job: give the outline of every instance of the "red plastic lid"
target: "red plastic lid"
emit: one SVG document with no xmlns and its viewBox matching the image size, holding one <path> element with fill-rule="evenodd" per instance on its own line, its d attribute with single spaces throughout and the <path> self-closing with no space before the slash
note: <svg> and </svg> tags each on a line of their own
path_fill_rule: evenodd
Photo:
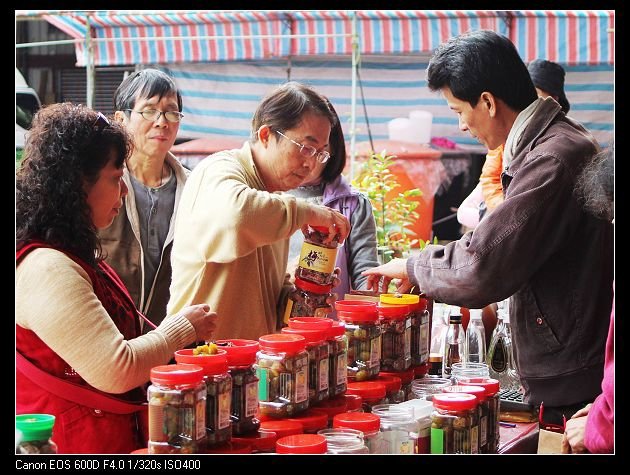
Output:
<svg viewBox="0 0 630 475">
<path fill-rule="evenodd" d="M 203 381 L 204 371 L 202 367 L 198 365 L 186 364 L 175 364 L 173 365 L 163 365 L 152 368 L 150 372 L 150 378 L 152 383 L 170 385 L 192 385 Z"/>
<path fill-rule="evenodd" d="M 365 400 L 374 399 L 380 399 L 386 396 L 386 388 L 384 384 L 380 382 L 370 381 L 363 381 L 359 382 L 351 382 L 347 384 L 347 394 L 356 394 L 360 396 Z"/>
<path fill-rule="evenodd" d="M 137 449 L 131 452 L 130 453 L 130 454 L 145 455 L 149 453 L 148 450 L 148 448 L 140 448 L 142 449 Z"/>
<path fill-rule="evenodd" d="M 253 454 L 253 447 L 250 441 L 243 440 L 233 439 L 230 441 L 215 447 L 203 449 L 201 453 L 214 454 Z"/>
<path fill-rule="evenodd" d="M 392 376 L 396 377 L 400 379 L 403 385 L 410 383 L 414 378 L 414 372 L 413 368 L 407 369 L 409 370 L 398 372 L 379 372 L 377 376 Z"/>
<path fill-rule="evenodd" d="M 329 318 L 321 317 L 293 317 L 295 318 L 290 318 L 288 324 L 289 328 L 312 330 L 322 330 L 327 331 L 331 327 L 335 321 Z"/>
<path fill-rule="evenodd" d="M 337 414 L 342 413 L 347 411 L 348 404 L 346 400 L 343 396 L 341 396 L 319 402 L 314 409 L 321 412 L 325 412 L 330 420 Z"/>
<path fill-rule="evenodd" d="M 230 441 L 234 442 L 248 444 L 252 447 L 253 451 L 262 452 L 271 452 L 275 450 L 275 446 L 278 436 L 273 432 L 266 432 L 256 431 L 256 432 L 238 437 L 232 437 Z"/>
<path fill-rule="evenodd" d="M 395 392 L 400 390 L 402 386 L 402 382 L 400 377 L 394 376 L 387 374 L 379 373 L 377 377 L 373 381 L 380 382 L 384 384 L 388 393 Z"/>
<path fill-rule="evenodd" d="M 270 420 L 261 421 L 260 425 L 259 432 L 264 433 L 271 433 L 275 434 L 277 439 L 291 435 L 302 434 L 304 430 L 301 423 L 294 421 L 275 419 L 268 419 Z"/>
<path fill-rule="evenodd" d="M 306 341 L 306 344 L 316 343 L 325 341 L 327 336 L 327 330 L 315 330 L 299 329 L 286 327 L 281 329 L 281 334 L 300 335 L 304 337 Z"/>
<path fill-rule="evenodd" d="M 264 350 L 268 350 L 276 352 L 285 352 L 289 354 L 297 353 L 305 349 L 306 339 L 300 335 L 278 334 L 270 334 L 259 337 L 260 348 Z"/>
<path fill-rule="evenodd" d="M 319 232 L 327 234 L 329 233 L 329 228 L 326 226 L 319 226 L 311 225 L 309 224 L 308 226 L 313 229 L 317 230 Z"/>
<path fill-rule="evenodd" d="M 485 389 L 481 386 L 467 385 L 454 385 L 443 388 L 443 392 L 454 392 L 471 394 L 475 396 L 479 402 L 483 402 L 487 398 Z"/>
<path fill-rule="evenodd" d="M 475 408 L 477 404 L 477 399 L 475 395 L 464 393 L 454 393 L 452 392 L 448 393 L 445 392 L 433 395 L 433 406 L 438 409 L 449 410 L 466 410 Z"/>
<path fill-rule="evenodd" d="M 483 386 L 486 392 L 486 396 L 489 397 L 493 396 L 499 392 L 500 388 L 500 384 L 498 380 L 490 378 L 472 378 L 466 381 L 467 386 Z"/>
<path fill-rule="evenodd" d="M 405 304 L 392 305 L 388 304 L 380 303 L 379 302 L 378 309 L 379 318 L 389 320 L 401 320 L 408 316 L 410 312 L 410 306 Z"/>
<path fill-rule="evenodd" d="M 337 321 L 333 321 L 333 325 L 328 329 L 327 338 L 328 339 L 333 339 L 340 336 L 344 335 L 345 331 L 345 324 L 342 322 Z"/>
<path fill-rule="evenodd" d="M 330 293 L 332 289 L 332 284 L 326 285 L 321 285 L 310 282 L 296 277 L 295 280 L 295 286 L 303 290 L 321 295 Z"/>
<path fill-rule="evenodd" d="M 418 307 L 415 310 L 419 312 L 423 312 L 423 311 L 427 310 L 428 306 L 428 302 L 427 298 L 423 297 L 419 297 Z"/>
<path fill-rule="evenodd" d="M 259 349 L 259 344 L 256 340 L 236 339 L 226 339 L 214 341 L 220 348 L 226 352 L 227 359 L 229 367 L 242 366 L 247 366 L 251 365 L 255 362 L 256 354 Z M 225 346 L 221 345 L 228 344 Z"/>
<path fill-rule="evenodd" d="M 228 362 L 226 350 L 218 349 L 216 354 L 211 355 L 207 354 L 193 355 L 193 349 L 182 349 L 175 351 L 175 359 L 178 364 L 195 364 L 201 366 L 207 376 L 227 373 L 228 369 Z"/>
<path fill-rule="evenodd" d="M 428 370 L 428 365 L 427 363 L 423 363 L 423 364 L 412 366 L 412 369 L 414 373 L 414 377 L 416 378 L 420 378 L 427 374 Z"/>
<path fill-rule="evenodd" d="M 333 428 L 349 428 L 359 430 L 365 433 L 372 433 L 378 431 L 380 427 L 380 416 L 371 413 L 355 412 L 344 412 L 346 413 L 337 414 L 333 419 Z"/>
<path fill-rule="evenodd" d="M 305 432 L 317 432 L 318 430 L 326 428 L 328 424 L 328 415 L 326 412 L 315 409 L 307 409 L 307 410 L 295 416 L 285 419 L 285 420 L 297 422 L 302 424 L 303 430 Z"/>
<path fill-rule="evenodd" d="M 370 322 L 376 322 L 378 319 L 378 311 L 376 302 L 372 302 L 356 300 L 341 300 L 335 302 L 335 307 L 337 311 L 337 315 L 340 320 L 347 322 L 359 322 L 363 321 Z"/>
<path fill-rule="evenodd" d="M 325 454 L 327 450 L 327 442 L 325 437 L 318 434 L 299 434 L 297 435 L 290 435 L 277 440 L 276 445 L 276 453 L 285 454 Z"/>
<path fill-rule="evenodd" d="M 355 410 L 360 409 L 362 408 L 363 400 L 361 396 L 357 394 L 344 394 L 343 396 L 346 401 L 347 405 L 347 411 L 351 411 Z"/>
</svg>

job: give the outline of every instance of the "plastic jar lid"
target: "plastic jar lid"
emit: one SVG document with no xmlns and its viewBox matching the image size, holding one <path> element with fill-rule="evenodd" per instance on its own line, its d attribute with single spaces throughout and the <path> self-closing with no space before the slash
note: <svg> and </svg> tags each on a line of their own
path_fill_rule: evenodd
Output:
<svg viewBox="0 0 630 475">
<path fill-rule="evenodd" d="M 259 344 L 256 340 L 236 339 L 225 339 L 223 340 L 216 340 L 215 343 L 221 348 L 218 348 L 226 352 L 227 359 L 229 367 L 240 366 L 246 366 L 251 365 L 255 362 L 256 354 L 259 349 Z"/>
<path fill-rule="evenodd" d="M 409 315 L 410 311 L 410 306 L 405 304 L 399 304 L 393 305 L 381 303 L 378 306 L 378 310 L 379 318 L 387 320 L 400 320 L 404 319 Z"/>
<path fill-rule="evenodd" d="M 420 378 L 427 374 L 428 370 L 428 365 L 427 363 L 423 363 L 423 364 L 412 366 L 412 369 L 414 373 L 414 378 Z"/>
<path fill-rule="evenodd" d="M 304 337 L 306 341 L 306 344 L 316 343 L 325 341 L 327 336 L 327 330 L 315 330 L 299 329 L 286 327 L 281 329 L 281 334 L 296 335 L 300 335 Z"/>
<path fill-rule="evenodd" d="M 228 369 L 228 363 L 226 351 L 219 349 L 216 354 L 205 354 L 193 355 L 193 349 L 182 349 L 175 351 L 175 359 L 178 364 L 191 364 L 200 366 L 203 368 L 204 374 L 208 376 L 227 373 Z"/>
<path fill-rule="evenodd" d="M 398 372 L 387 372 L 383 371 L 378 373 L 378 376 L 392 376 L 396 377 L 400 379 L 403 385 L 411 383 L 414 379 L 414 372 L 413 368 L 407 369 L 409 370 Z"/>
<path fill-rule="evenodd" d="M 151 383 L 167 385 L 190 385 L 199 383 L 203 380 L 204 372 L 203 368 L 199 365 L 187 364 L 176 364 L 172 365 L 163 365 L 152 368 L 150 372 Z"/>
<path fill-rule="evenodd" d="M 326 226 L 319 226 L 311 225 L 309 224 L 308 226 L 313 229 L 321 233 L 328 234 L 329 234 L 329 228 Z"/>
<path fill-rule="evenodd" d="M 425 297 L 419 297 L 418 307 L 415 310 L 419 312 L 423 312 L 423 311 L 427 310 L 428 306 L 428 299 Z"/>
<path fill-rule="evenodd" d="M 498 380 L 490 378 L 472 378 L 467 380 L 466 381 L 466 385 L 475 386 L 477 385 L 485 388 L 487 398 L 495 395 L 499 392 L 500 388 L 500 384 Z"/>
<path fill-rule="evenodd" d="M 326 331 L 332 327 L 334 320 L 329 318 L 319 317 L 293 317 L 295 318 L 290 318 L 288 324 L 289 328 L 299 329 L 314 330 L 322 330 Z"/>
<path fill-rule="evenodd" d="M 16 427 L 22 434 L 22 441 L 26 442 L 36 440 L 47 440 L 51 436 L 56 416 L 47 414 L 22 414 L 15 416 L 15 421 Z"/>
<path fill-rule="evenodd" d="M 418 303 L 420 299 L 418 295 L 410 294 L 380 294 L 380 302 L 385 304 L 398 305 L 413 305 Z"/>
<path fill-rule="evenodd" d="M 261 421 L 260 425 L 259 432 L 264 433 L 272 433 L 276 435 L 276 440 L 291 435 L 302 434 L 304 430 L 301 423 L 294 421 L 276 419 L 272 420 Z"/>
<path fill-rule="evenodd" d="M 357 394 L 344 394 L 343 396 L 346 401 L 347 405 L 347 411 L 357 410 L 362 408 L 363 400 L 361 396 Z"/>
<path fill-rule="evenodd" d="M 348 410 L 348 404 L 346 400 L 343 396 L 325 400 L 317 404 L 317 406 L 313 408 L 318 411 L 325 412 L 330 420 L 337 414 L 345 412 Z"/>
<path fill-rule="evenodd" d="M 356 394 L 362 397 L 364 401 L 371 399 L 382 399 L 386 394 L 386 388 L 384 384 L 379 382 L 371 381 L 363 381 L 359 382 L 349 382 L 347 385 L 347 394 Z"/>
<path fill-rule="evenodd" d="M 244 440 L 236 440 L 232 439 L 232 440 L 218 446 L 207 448 L 201 451 L 201 453 L 214 454 L 250 454 L 254 451 L 251 442 Z"/>
<path fill-rule="evenodd" d="M 396 376 L 383 374 L 384 373 L 379 373 L 377 377 L 372 381 L 382 382 L 385 386 L 387 394 L 388 393 L 399 391 L 402 387 L 402 383 L 401 378 Z"/>
<path fill-rule="evenodd" d="M 377 304 L 374 302 L 355 300 L 341 300 L 335 302 L 335 307 L 337 311 L 337 315 L 339 319 L 348 322 L 376 322 L 378 318 Z"/>
<path fill-rule="evenodd" d="M 301 424 L 304 432 L 316 432 L 316 431 L 327 427 L 328 423 L 328 415 L 326 412 L 315 409 L 308 409 L 301 414 L 285 419 L 285 420 L 297 422 Z"/>
<path fill-rule="evenodd" d="M 478 402 L 483 402 L 487 397 L 485 393 L 485 388 L 480 386 L 460 385 L 454 385 L 443 388 L 443 392 L 461 393 L 465 393 L 474 395 L 477 398 Z"/>
<path fill-rule="evenodd" d="M 317 434 L 299 434 L 297 435 L 290 435 L 277 440 L 276 445 L 276 453 L 285 454 L 324 454 L 327 450 L 327 442 L 324 436 Z"/>
<path fill-rule="evenodd" d="M 322 295 L 330 293 L 332 289 L 332 284 L 326 285 L 321 285 L 310 282 L 296 277 L 295 280 L 295 286 L 299 289 L 318 294 Z"/>
<path fill-rule="evenodd" d="M 345 334 L 345 324 L 342 322 L 337 321 L 333 321 L 333 325 L 328 329 L 327 335 L 327 339 L 333 339 L 337 337 L 342 336 Z"/>
<path fill-rule="evenodd" d="M 379 431 L 380 425 L 380 417 L 374 414 L 359 412 L 347 412 L 345 413 L 337 414 L 333 419 L 333 428 L 349 428 L 359 430 L 365 434 L 372 433 Z"/>
<path fill-rule="evenodd" d="M 260 348 L 263 350 L 268 350 L 278 352 L 285 352 L 291 354 L 297 353 L 305 349 L 306 339 L 300 335 L 278 334 L 269 334 L 259 337 Z"/>
<path fill-rule="evenodd" d="M 477 399 L 475 395 L 464 393 L 454 393 L 441 393 L 433 395 L 433 406 L 438 409 L 449 410 L 466 410 L 475 408 L 477 404 Z"/>
<path fill-rule="evenodd" d="M 248 444 L 252 447 L 252 450 L 260 452 L 270 452 L 274 450 L 277 439 L 277 434 L 273 432 L 265 432 L 257 431 L 250 434 L 243 435 L 239 437 L 231 437 L 232 442 Z"/>
<path fill-rule="evenodd" d="M 146 455 L 150 452 L 148 452 L 148 448 L 140 448 L 142 449 L 137 449 L 131 452 L 130 453 L 130 454 L 141 455 Z"/>
</svg>

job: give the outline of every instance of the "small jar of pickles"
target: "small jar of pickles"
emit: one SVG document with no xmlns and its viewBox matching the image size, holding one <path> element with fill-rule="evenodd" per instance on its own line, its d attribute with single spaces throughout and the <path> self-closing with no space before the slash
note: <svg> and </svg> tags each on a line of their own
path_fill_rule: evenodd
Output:
<svg viewBox="0 0 630 475">
<path fill-rule="evenodd" d="M 472 454 L 471 429 L 476 419 L 477 399 L 474 395 L 463 393 L 442 393 L 434 395 L 432 400 L 434 408 L 431 418 L 431 454 Z"/>
<path fill-rule="evenodd" d="M 260 349 L 257 353 L 254 367 L 259 380 L 258 393 L 260 414 L 279 418 L 288 417 L 304 411 L 308 408 L 308 375 L 309 365 L 308 354 L 305 349 L 306 340 L 302 335 L 282 334 L 270 334 L 259 337 Z"/>
<path fill-rule="evenodd" d="M 381 351 L 380 368 L 384 371 L 403 371 L 408 369 L 411 365 L 411 322 L 409 306 L 400 304 L 396 305 L 385 304 L 381 302 L 378 307 L 379 321 L 381 333 Z"/>
<path fill-rule="evenodd" d="M 381 344 L 381 332 L 378 322 L 378 314 L 376 302 L 353 300 L 342 300 L 335 302 L 338 317 L 345 325 L 345 333 L 348 339 L 348 358 L 347 375 L 349 381 L 363 381 L 375 378 L 380 370 Z"/>
<path fill-rule="evenodd" d="M 206 433 L 205 408 L 207 392 L 202 366 L 187 364 L 175 364 L 158 366 L 151 369 L 150 375 L 151 383 L 147 391 L 149 435 L 148 446 L 148 454 L 176 454 L 197 453 L 206 445 Z"/>
<path fill-rule="evenodd" d="M 328 240 L 329 234 L 329 228 L 325 226 L 314 226 L 308 225 L 305 234 L 304 240 L 299 258 L 298 265 L 295 272 L 295 277 L 304 280 L 320 285 L 329 285 L 333 283 L 334 277 L 334 271 L 339 242 L 339 235 L 335 235 L 332 240 Z"/>
</svg>

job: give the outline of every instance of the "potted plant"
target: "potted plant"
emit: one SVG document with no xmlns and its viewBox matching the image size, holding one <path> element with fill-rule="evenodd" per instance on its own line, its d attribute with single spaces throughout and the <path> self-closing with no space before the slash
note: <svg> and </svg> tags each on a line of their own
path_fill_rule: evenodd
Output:
<svg viewBox="0 0 630 475">
<path fill-rule="evenodd" d="M 396 157 L 387 154 L 385 150 L 379 153 L 373 153 L 363 165 L 358 176 L 352 180 L 352 185 L 365 194 L 371 201 L 376 224 L 378 252 L 380 263 L 385 263 L 395 257 L 407 257 L 410 253 L 411 248 L 416 246 L 421 249 L 428 243 L 423 240 L 416 238 L 416 234 L 410 227 L 420 216 L 415 210 L 420 203 L 409 198 L 422 196 L 422 191 L 417 188 L 400 192 L 392 196 L 390 192 L 401 186 L 390 169 Z"/>
</svg>

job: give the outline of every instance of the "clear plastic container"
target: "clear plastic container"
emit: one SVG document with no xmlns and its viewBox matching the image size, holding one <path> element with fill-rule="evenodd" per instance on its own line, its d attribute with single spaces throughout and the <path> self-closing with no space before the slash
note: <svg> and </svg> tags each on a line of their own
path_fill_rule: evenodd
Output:
<svg viewBox="0 0 630 475">
<path fill-rule="evenodd" d="M 374 414 L 361 412 L 348 412 L 337 414 L 333 419 L 333 428 L 342 428 L 353 429 L 362 432 L 364 437 L 364 441 L 370 454 L 374 454 L 378 453 L 378 444 L 380 436 L 380 417 Z"/>
<path fill-rule="evenodd" d="M 221 349 L 225 350 L 228 362 L 229 372 L 232 378 L 231 426 L 233 436 L 241 436 L 254 433 L 260 428 L 260 422 L 256 416 L 258 409 L 258 386 L 259 380 L 253 367 L 256 360 L 256 354 L 259 349 L 259 342 L 252 340 L 234 339 L 219 340 L 215 342 Z"/>
<path fill-rule="evenodd" d="M 391 305 L 381 302 L 378 307 L 379 318 L 379 322 L 381 333 L 381 349 L 380 368 L 384 371 L 403 371 L 408 369 L 411 365 L 411 321 L 409 305 Z"/>
<path fill-rule="evenodd" d="M 368 454 L 369 450 L 364 440 L 364 436 L 362 432 L 354 429 L 342 428 L 335 428 L 333 429 L 324 429 L 319 431 L 318 433 L 326 438 L 327 442 L 327 454 L 354 455 Z"/>
<path fill-rule="evenodd" d="M 299 434 L 297 435 L 290 435 L 277 440 L 276 445 L 276 453 L 281 454 L 325 454 L 327 451 L 327 441 L 324 436 L 317 434 Z"/>
<path fill-rule="evenodd" d="M 259 381 L 258 393 L 259 397 L 259 414 L 277 417 L 289 417 L 304 411 L 308 408 L 308 377 L 309 361 L 308 354 L 305 349 L 306 341 L 302 335 L 276 334 L 270 334 L 259 337 L 260 349 L 257 353 L 254 367 Z"/>
<path fill-rule="evenodd" d="M 398 404 L 383 404 L 372 407 L 372 413 L 380 417 L 380 432 L 379 453 L 384 454 L 417 454 L 418 425 L 414 417 L 414 413 L 412 408 Z"/>
<path fill-rule="evenodd" d="M 207 392 L 206 403 L 206 447 L 213 447 L 228 442 L 231 438 L 232 431 L 230 417 L 231 413 L 232 385 L 232 379 L 228 372 L 227 354 L 225 350 L 217 350 L 217 354 L 202 354 L 194 355 L 192 349 L 184 349 L 175 351 L 175 359 L 178 364 L 197 364 L 203 368 Z"/>
<path fill-rule="evenodd" d="M 487 435 L 487 453 L 498 453 L 500 442 L 500 403 L 499 394 L 500 384 L 497 380 L 490 378 L 479 378 L 477 379 L 471 379 L 466 382 L 466 385 L 483 387 L 485 391 L 486 400 L 488 404 Z"/>
<path fill-rule="evenodd" d="M 489 378 L 489 369 L 486 363 L 479 363 L 461 362 L 459 363 L 453 363 L 451 370 L 451 376 L 452 384 L 465 384 L 469 380 L 477 378 Z"/>
<path fill-rule="evenodd" d="M 460 393 L 465 393 L 474 395 L 477 400 L 477 413 L 472 422 L 471 429 L 471 453 L 487 453 L 487 427 L 488 403 L 485 394 L 485 390 L 479 386 L 452 385 L 443 389 L 445 392 Z"/>
<path fill-rule="evenodd" d="M 444 378 L 426 377 L 421 379 L 415 380 L 411 383 L 411 387 L 412 393 L 415 399 L 419 399 L 432 400 L 433 395 L 441 393 L 445 387 L 449 386 L 452 384 L 451 380 Z"/>
<path fill-rule="evenodd" d="M 16 440 L 16 454 L 57 454 L 57 446 L 51 438 L 55 419 L 55 415 L 43 414 L 22 414 L 15 417 L 16 431 L 20 432 L 19 440 Z"/>
<path fill-rule="evenodd" d="M 349 381 L 363 381 L 375 378 L 380 370 L 381 344 L 381 334 L 378 322 L 378 315 L 376 303 L 372 302 L 351 300 L 343 300 L 335 302 L 338 319 L 345 323 L 345 333 L 348 339 L 348 358 L 347 375 Z"/>
<path fill-rule="evenodd" d="M 332 285 L 320 285 L 295 277 L 295 287 L 288 295 L 287 304 L 284 315 L 284 324 L 287 325 L 290 318 L 299 317 L 326 317 L 331 305 L 327 301 L 331 295 Z"/>
<path fill-rule="evenodd" d="M 151 369 L 150 375 L 151 383 L 147 392 L 148 404 L 148 421 L 149 429 L 148 452 L 152 454 L 171 454 L 198 453 L 206 444 L 206 402 L 207 390 L 202 367 L 197 365 L 184 364 L 158 366 Z"/>
<path fill-rule="evenodd" d="M 485 331 L 482 319 L 482 309 L 470 309 L 470 318 L 465 333 L 465 339 L 467 360 L 465 361 L 472 363 L 486 363 L 486 342 Z"/>
<path fill-rule="evenodd" d="M 416 448 L 418 454 L 430 454 L 431 416 L 433 410 L 433 406 L 432 401 L 417 399 L 411 399 L 399 405 L 412 408 L 416 422 L 418 425 L 418 435 Z"/>
<path fill-rule="evenodd" d="M 477 398 L 471 394 L 459 393 L 442 393 L 433 396 L 433 405 L 435 410 L 432 414 L 431 439 L 431 454 L 471 454 L 471 430 L 476 414 Z"/>
<path fill-rule="evenodd" d="M 339 242 L 339 236 L 335 236 L 330 243 L 324 243 L 329 234 L 328 228 L 324 226 L 314 226 L 308 225 L 295 274 L 296 278 L 311 282 L 320 285 L 329 285 L 333 283 L 334 277 L 334 271 Z"/>
</svg>

